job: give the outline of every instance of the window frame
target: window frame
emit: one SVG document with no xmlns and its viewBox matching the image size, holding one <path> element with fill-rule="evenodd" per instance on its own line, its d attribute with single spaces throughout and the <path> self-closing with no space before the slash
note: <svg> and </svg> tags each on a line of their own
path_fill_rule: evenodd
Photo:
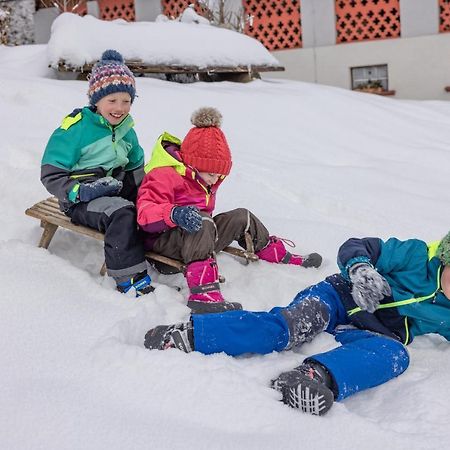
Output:
<svg viewBox="0 0 450 450">
<path fill-rule="evenodd" d="M 357 90 L 374 88 L 374 89 L 378 88 L 383 91 L 389 91 L 389 75 L 388 64 L 387 63 L 383 64 L 377 64 L 360 66 L 350 67 L 351 82 L 351 86 L 350 86 L 352 90 Z M 365 78 L 356 78 L 355 71 L 365 69 L 369 72 L 375 69 L 375 76 L 371 76 L 370 72 Z M 385 75 L 377 72 L 381 69 L 385 69 Z"/>
</svg>

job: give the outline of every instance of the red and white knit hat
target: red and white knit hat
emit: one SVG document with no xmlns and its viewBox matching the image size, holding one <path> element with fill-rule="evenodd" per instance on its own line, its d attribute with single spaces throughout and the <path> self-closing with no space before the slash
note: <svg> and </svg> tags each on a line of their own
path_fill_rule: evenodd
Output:
<svg viewBox="0 0 450 450">
<path fill-rule="evenodd" d="M 191 117 L 191 121 L 194 126 L 187 134 L 181 145 L 181 156 L 184 163 L 196 169 L 200 172 L 215 173 L 215 174 L 228 175 L 230 172 L 232 164 L 231 153 L 225 136 L 220 128 L 222 116 L 217 109 L 210 107 L 204 107 L 195 111 Z"/>
</svg>

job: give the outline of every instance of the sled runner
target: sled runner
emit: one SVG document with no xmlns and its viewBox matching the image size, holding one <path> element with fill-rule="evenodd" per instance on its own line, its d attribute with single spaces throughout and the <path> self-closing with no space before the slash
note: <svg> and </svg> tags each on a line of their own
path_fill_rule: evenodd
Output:
<svg viewBox="0 0 450 450">
<path fill-rule="evenodd" d="M 48 249 L 58 227 L 61 227 L 86 236 L 99 240 L 104 240 L 104 234 L 99 231 L 80 225 L 73 224 L 68 216 L 61 212 L 59 208 L 57 197 L 51 197 L 37 203 L 25 211 L 26 215 L 40 220 L 43 232 L 37 247 Z M 152 252 L 147 252 L 146 256 L 153 267 L 160 272 L 164 274 L 183 272 L 184 268 L 184 264 L 180 261 Z M 260 258 L 252 252 L 230 246 L 223 249 L 224 252 L 244 259 L 247 264 L 252 261 L 256 261 Z M 104 275 L 106 271 L 106 267 L 104 263 L 99 274 Z"/>
</svg>

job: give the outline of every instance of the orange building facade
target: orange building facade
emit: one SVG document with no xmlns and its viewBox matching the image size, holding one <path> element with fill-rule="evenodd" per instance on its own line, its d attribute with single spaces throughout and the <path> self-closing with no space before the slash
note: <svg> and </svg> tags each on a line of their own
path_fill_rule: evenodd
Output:
<svg viewBox="0 0 450 450">
<path fill-rule="evenodd" d="M 379 39 L 385 39 L 401 37 L 400 0 L 333 0 L 336 19 L 336 43 L 341 43 Z M 301 12 L 302 0 L 241 0 L 241 6 L 246 16 L 252 17 L 251 23 L 245 26 L 245 33 L 261 41 L 268 49 L 273 50 L 292 48 L 298 48 L 302 46 Z M 136 20 L 135 11 L 135 4 L 142 0 L 97 0 L 100 19 L 111 20 L 120 18 L 130 21 Z M 202 13 L 201 2 L 194 0 L 153 0 L 160 4 L 161 13 L 171 18 L 177 18 L 192 2 L 198 13 Z M 439 32 L 450 32 L 450 0 L 428 0 L 439 5 Z M 84 16 L 87 12 L 86 4 L 91 3 L 81 0 L 73 0 L 74 4 L 80 3 L 74 11 Z M 42 2 L 38 0 L 37 5 L 42 7 Z M 305 4 L 312 0 L 303 0 Z M 316 0 L 317 4 L 322 0 Z M 143 0 L 148 2 L 152 0 Z"/>
<path fill-rule="evenodd" d="M 397 38 L 401 37 L 401 4 L 419 0 L 315 0 L 317 4 L 328 2 L 332 2 L 334 7 L 336 44 L 372 40 Z M 251 18 L 246 24 L 243 31 L 261 42 L 270 50 L 279 50 L 302 47 L 302 3 L 309 4 L 314 0 L 238 0 L 230 3 L 241 9 L 246 17 Z M 196 11 L 202 15 L 202 2 L 197 0 L 97 0 L 93 1 L 77 0 L 72 0 L 74 7 L 73 11 L 81 15 L 88 13 L 87 4 L 92 3 L 97 3 L 98 17 L 104 20 L 124 19 L 128 21 L 141 20 L 148 20 L 142 17 L 136 18 L 135 9 L 135 3 L 146 2 L 159 3 L 161 13 L 173 19 L 178 17 L 190 4 L 194 4 Z M 428 4 L 437 3 L 439 10 L 439 33 L 450 32 L 450 0 L 427 0 Z M 37 8 L 42 7 L 45 2 L 37 0 Z"/>
<path fill-rule="evenodd" d="M 227 0 L 224 4 L 242 18 L 242 31 L 260 41 L 287 69 L 284 73 L 270 74 L 274 76 L 333 85 L 353 89 L 369 88 L 385 95 L 395 95 L 401 98 L 449 98 L 450 84 L 450 0 Z M 202 14 L 202 4 L 192 0 L 99 0 L 86 2 L 87 8 L 79 7 L 79 14 L 92 13 L 92 4 L 96 5 L 96 15 L 104 20 L 123 19 L 130 21 L 153 21 L 159 13 L 172 18 L 178 17 L 189 4 L 194 3 L 197 12 Z"/>
</svg>

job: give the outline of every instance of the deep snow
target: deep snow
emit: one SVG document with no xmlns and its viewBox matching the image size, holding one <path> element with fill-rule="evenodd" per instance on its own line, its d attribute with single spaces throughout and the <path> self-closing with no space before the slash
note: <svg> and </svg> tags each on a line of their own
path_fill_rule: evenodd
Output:
<svg viewBox="0 0 450 450">
<path fill-rule="evenodd" d="M 84 81 L 59 81 L 47 66 L 46 46 L 0 48 L 0 190 L 1 196 L 0 287 L 0 448 L 9 450 L 40 449 L 270 449 L 326 448 L 341 449 L 438 449 L 446 446 L 450 438 L 450 363 L 448 343 L 436 335 L 420 337 L 410 346 L 411 366 L 400 378 L 335 405 L 324 418 L 306 416 L 281 404 L 277 393 L 269 388 L 269 379 L 298 364 L 305 355 L 333 347 L 334 340 L 325 334 L 301 348 L 301 355 L 292 352 L 237 358 L 219 355 L 184 354 L 176 350 L 148 352 L 142 345 L 145 332 L 154 325 L 188 319 L 183 276 L 153 276 L 158 286 L 156 292 L 139 300 L 116 293 L 113 282 L 97 274 L 103 260 L 101 243 L 59 229 L 48 251 L 35 247 L 41 232 L 38 221 L 24 215 L 25 209 L 48 195 L 39 180 L 41 156 L 50 133 L 73 108 L 85 105 L 87 85 Z M 138 99 L 132 109 L 137 132 L 148 159 L 154 141 L 164 129 L 182 138 L 190 127 L 189 116 L 198 106 L 211 105 L 220 109 L 224 117 L 223 127 L 233 152 L 234 168 L 219 192 L 217 212 L 241 206 L 251 209 L 275 234 L 295 240 L 299 252 L 319 251 L 325 258 L 320 270 L 272 265 L 262 262 L 245 266 L 229 255 L 219 255 L 220 271 L 228 279 L 223 289 L 226 298 L 242 302 L 247 309 L 262 310 L 288 303 L 297 291 L 337 270 L 335 258 L 338 245 L 351 236 L 414 237 L 435 241 L 449 231 L 450 103 L 402 101 L 304 83 L 267 79 L 246 84 L 220 83 L 176 84 L 148 78 L 137 78 Z M 169 286 L 183 286 L 181 294 Z"/>
</svg>

